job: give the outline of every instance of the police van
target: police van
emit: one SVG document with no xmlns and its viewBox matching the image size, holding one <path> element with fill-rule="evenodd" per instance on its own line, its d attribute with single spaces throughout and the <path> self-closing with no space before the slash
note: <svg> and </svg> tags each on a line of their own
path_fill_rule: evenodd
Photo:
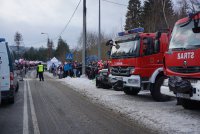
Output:
<svg viewBox="0 0 200 134">
<path fill-rule="evenodd" d="M 14 103 L 15 99 L 15 92 L 17 92 L 19 87 L 18 79 L 17 78 L 17 74 L 15 68 L 16 70 L 14 63 L 14 58 L 12 52 L 10 50 L 7 41 L 6 43 L 4 38 L 0 38 L 0 85 L 1 97 L 1 101 L 6 101 L 10 103 Z"/>
</svg>

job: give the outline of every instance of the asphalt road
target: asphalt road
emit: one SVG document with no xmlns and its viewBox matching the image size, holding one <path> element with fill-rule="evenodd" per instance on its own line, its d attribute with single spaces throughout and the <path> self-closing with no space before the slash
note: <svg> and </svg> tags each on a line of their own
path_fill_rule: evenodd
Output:
<svg viewBox="0 0 200 134">
<path fill-rule="evenodd" d="M 41 82 L 34 78 L 35 74 L 29 72 L 29 78 L 24 79 L 24 81 L 20 82 L 20 87 L 19 91 L 16 95 L 15 104 L 12 105 L 6 104 L 0 106 L 0 134 L 65 134 L 117 134 L 150 133 L 150 131 L 127 119 L 121 115 L 113 112 L 100 105 L 92 103 L 89 99 L 81 95 L 77 92 L 71 89 L 65 85 L 63 85 L 54 79 L 46 77 L 45 81 Z"/>
</svg>

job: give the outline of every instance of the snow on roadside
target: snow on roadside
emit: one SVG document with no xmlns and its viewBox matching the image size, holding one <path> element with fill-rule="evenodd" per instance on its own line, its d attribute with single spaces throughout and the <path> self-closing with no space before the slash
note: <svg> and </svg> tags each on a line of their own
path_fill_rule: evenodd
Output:
<svg viewBox="0 0 200 134">
<path fill-rule="evenodd" d="M 108 89 L 95 88 L 95 81 L 89 80 L 86 78 L 70 78 L 68 77 L 63 79 L 57 80 L 71 87 L 75 90 L 91 99 L 94 102 L 102 104 L 107 107 L 117 112 L 119 112 L 142 125 L 145 127 L 157 130 L 158 131 L 168 133 L 200 133 L 200 118 L 199 111 L 195 111 L 185 110 L 180 106 L 176 106 L 176 101 L 174 100 L 167 102 L 157 102 L 153 101 L 153 100 L 148 92 L 142 92 L 137 96 L 132 96 L 126 95 L 121 91 L 115 91 Z M 52 77 L 52 75 L 48 73 L 44 73 L 49 76 Z"/>
</svg>

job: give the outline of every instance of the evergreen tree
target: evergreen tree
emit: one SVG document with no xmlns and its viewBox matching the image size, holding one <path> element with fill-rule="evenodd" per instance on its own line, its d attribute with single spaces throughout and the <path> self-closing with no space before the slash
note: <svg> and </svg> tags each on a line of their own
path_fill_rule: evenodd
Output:
<svg viewBox="0 0 200 134">
<path fill-rule="evenodd" d="M 16 43 L 18 54 L 17 55 L 17 59 L 21 58 L 20 57 L 19 48 L 22 41 L 23 41 L 22 34 L 18 32 L 16 32 L 14 38 L 15 43 Z"/>
<path fill-rule="evenodd" d="M 179 19 L 187 16 L 187 11 L 191 10 L 190 9 L 190 7 L 188 1 L 184 0 L 178 0 L 178 2 L 177 2 L 179 6 L 178 15 L 178 17 Z"/>
<path fill-rule="evenodd" d="M 65 61 L 65 57 L 66 53 L 69 53 L 70 52 L 68 44 L 65 42 L 67 41 L 65 41 L 60 37 L 58 40 L 58 44 L 56 49 L 55 52 L 55 56 L 59 58 L 58 59 L 64 62 Z"/>
<path fill-rule="evenodd" d="M 144 5 L 142 15 L 143 27 L 144 27 L 146 32 L 154 32 L 159 30 L 165 28 L 173 27 L 174 21 L 174 14 L 173 5 L 171 0 L 146 0 L 145 2 L 144 0 Z"/>
<path fill-rule="evenodd" d="M 47 61 L 48 59 L 47 54 L 48 50 L 49 49 L 41 47 L 38 49 L 33 48 L 35 47 L 31 47 L 30 49 L 26 51 L 23 55 L 23 59 L 24 58 L 28 60 L 32 60 Z"/>
<path fill-rule="evenodd" d="M 47 55 L 48 51 L 47 48 L 41 47 L 40 47 L 37 53 L 38 54 L 37 58 L 38 56 L 38 60 L 45 61 L 49 60 L 48 59 Z"/>
<path fill-rule="evenodd" d="M 126 15 L 126 19 L 125 30 L 134 29 L 132 28 L 140 27 L 141 25 L 141 4 L 140 0 L 129 0 L 128 10 Z"/>
</svg>

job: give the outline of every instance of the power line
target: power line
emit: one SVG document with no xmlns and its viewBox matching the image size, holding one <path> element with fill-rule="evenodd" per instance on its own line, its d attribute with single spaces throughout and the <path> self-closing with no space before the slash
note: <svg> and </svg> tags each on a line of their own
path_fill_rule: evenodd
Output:
<svg viewBox="0 0 200 134">
<path fill-rule="evenodd" d="M 38 41 L 37 41 L 30 43 L 24 43 L 30 46 L 34 46 L 34 45 L 46 43 L 46 39 Z"/>
<path fill-rule="evenodd" d="M 63 33 L 66 29 L 74 16 L 82 0 L 80 0 L 75 9 L 72 15 L 67 23 L 63 29 L 60 33 L 55 39 L 55 40 L 59 38 Z"/>
<path fill-rule="evenodd" d="M 54 40 L 58 39 L 63 33 L 66 29 L 74 16 L 82 0 L 80 0 L 75 9 L 69 20 L 63 29 L 58 35 L 58 36 L 53 39 Z M 31 44 L 35 45 L 36 44 L 44 43 L 46 41 L 44 40 L 40 40 L 42 41 L 37 41 L 33 43 L 27 43 L 30 45 Z"/>
<path fill-rule="evenodd" d="M 107 0 L 102 0 L 102 1 L 114 4 L 122 6 L 126 6 L 127 8 L 128 5 L 123 4 L 111 1 Z"/>
<path fill-rule="evenodd" d="M 53 38 L 53 40 L 55 40 L 59 38 L 64 32 L 67 28 L 75 14 L 82 0 L 80 0 L 77 5 L 74 11 L 69 20 L 63 29 L 58 35 L 57 37 Z M 111 1 L 107 0 L 101 0 L 108 3 L 119 5 L 122 6 L 126 6 L 127 8 L 128 5 L 123 4 Z M 46 41 L 41 41 L 43 40 L 32 43 L 30 44 L 37 44 L 45 42 Z"/>
</svg>

